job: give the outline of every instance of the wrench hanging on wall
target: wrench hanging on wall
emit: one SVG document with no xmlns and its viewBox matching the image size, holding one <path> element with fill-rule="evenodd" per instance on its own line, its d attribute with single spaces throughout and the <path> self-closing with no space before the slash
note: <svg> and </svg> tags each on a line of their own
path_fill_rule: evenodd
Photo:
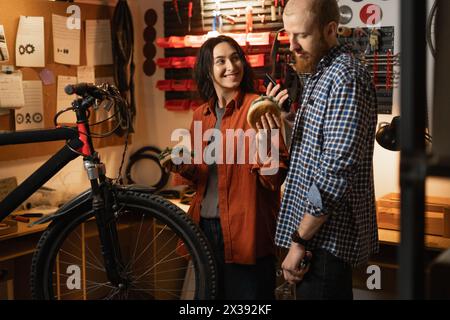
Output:
<svg viewBox="0 0 450 320">
<path fill-rule="evenodd" d="M 193 2 L 191 1 L 189 1 L 188 8 L 188 32 L 192 31 L 191 30 L 192 11 L 193 9 Z"/>
</svg>

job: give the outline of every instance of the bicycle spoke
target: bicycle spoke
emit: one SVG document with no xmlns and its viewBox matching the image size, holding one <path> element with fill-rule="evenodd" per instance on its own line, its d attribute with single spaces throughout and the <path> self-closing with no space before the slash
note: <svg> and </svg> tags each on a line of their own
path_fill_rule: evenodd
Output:
<svg viewBox="0 0 450 320">
<path fill-rule="evenodd" d="M 91 263 L 92 262 L 85 261 L 86 265 L 89 265 L 91 269 L 102 271 L 104 271 L 106 270 L 102 267 L 97 266 Z M 80 261 L 82 265 L 83 261 L 80 257 L 78 257 L 73 254 L 62 249 L 59 251 L 61 252 Z M 73 265 L 73 263 L 69 263 L 67 262 L 68 265 Z"/>
<path fill-rule="evenodd" d="M 138 246 L 140 235 L 144 220 L 145 216 L 146 215 L 142 215 L 141 221 L 139 227 L 139 229 L 136 240 L 135 248 L 133 252 L 132 256 L 130 260 L 130 262 L 131 264 L 133 260 L 134 261 L 136 253 Z M 128 268 L 128 265 L 127 266 Z"/>
<path fill-rule="evenodd" d="M 138 280 L 150 272 L 160 264 L 161 264 L 163 260 L 169 256 L 183 245 L 181 243 L 180 245 L 173 250 L 173 251 L 168 254 L 158 262 L 153 265 L 150 269 L 145 272 L 140 276 L 135 280 Z"/>
</svg>

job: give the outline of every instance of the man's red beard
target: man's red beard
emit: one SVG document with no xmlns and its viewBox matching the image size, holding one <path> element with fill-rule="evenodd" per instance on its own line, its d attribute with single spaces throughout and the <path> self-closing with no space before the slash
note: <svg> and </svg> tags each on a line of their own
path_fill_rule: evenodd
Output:
<svg viewBox="0 0 450 320">
<path fill-rule="evenodd" d="M 299 56 L 298 54 L 294 54 L 295 58 L 295 65 L 294 67 L 297 73 L 312 74 L 316 71 L 317 66 L 320 61 L 327 53 L 329 49 L 324 39 L 321 39 L 314 53 L 308 53 L 304 56 Z"/>
</svg>

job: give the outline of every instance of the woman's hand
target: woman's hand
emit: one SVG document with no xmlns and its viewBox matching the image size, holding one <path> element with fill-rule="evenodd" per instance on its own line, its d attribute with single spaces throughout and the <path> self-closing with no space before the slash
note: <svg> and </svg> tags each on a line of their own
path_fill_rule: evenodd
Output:
<svg viewBox="0 0 450 320">
<path fill-rule="evenodd" d="M 275 147 L 279 148 L 279 144 L 278 141 L 274 141 L 275 146 L 272 146 L 272 136 L 271 131 L 277 129 L 279 130 L 281 127 L 281 119 L 278 117 L 270 113 L 267 113 L 260 117 L 262 118 L 256 124 L 258 131 L 256 138 L 257 142 L 256 144 L 257 158 L 257 162 L 260 163 L 266 162 L 260 158 L 260 152 L 261 144 L 265 143 L 267 155 L 270 160 L 271 147 Z"/>
<path fill-rule="evenodd" d="M 176 149 L 166 148 L 159 156 L 159 161 L 162 168 L 167 172 L 179 173 L 181 166 L 182 163 L 191 163 L 190 161 L 193 154 L 189 154 L 188 152 L 184 153 L 185 150 L 182 147 L 181 149 L 177 147 Z M 175 164 L 176 163 L 181 163 L 181 164 Z M 188 157 L 188 159 L 185 158 Z M 175 163 L 174 162 L 175 159 Z"/>
</svg>

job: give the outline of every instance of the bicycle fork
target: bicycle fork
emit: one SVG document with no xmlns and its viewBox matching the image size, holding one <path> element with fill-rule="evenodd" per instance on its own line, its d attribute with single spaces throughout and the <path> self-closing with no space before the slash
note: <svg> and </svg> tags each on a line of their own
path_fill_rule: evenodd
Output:
<svg viewBox="0 0 450 320">
<path fill-rule="evenodd" d="M 94 161 L 84 159 L 84 165 L 91 183 L 92 191 L 92 206 L 96 219 L 99 235 L 102 255 L 104 260 L 104 264 L 108 279 L 114 286 L 120 289 L 124 289 L 128 281 L 126 277 L 121 254 L 117 229 L 112 195 L 112 191 L 109 184 L 106 180 L 105 173 L 105 167 L 103 163 L 95 163 Z"/>
</svg>

